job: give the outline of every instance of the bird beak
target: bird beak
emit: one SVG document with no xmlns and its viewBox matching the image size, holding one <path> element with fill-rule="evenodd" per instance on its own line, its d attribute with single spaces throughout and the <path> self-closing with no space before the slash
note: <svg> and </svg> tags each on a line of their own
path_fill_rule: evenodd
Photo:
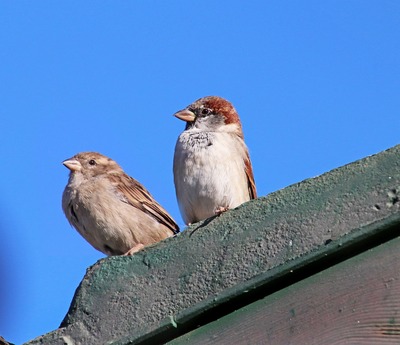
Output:
<svg viewBox="0 0 400 345">
<path fill-rule="evenodd" d="M 73 172 L 78 171 L 80 171 L 82 167 L 81 163 L 77 160 L 73 158 L 71 158 L 62 162 L 63 165 Z"/>
<path fill-rule="evenodd" d="M 174 114 L 174 116 L 181 120 L 188 122 L 192 122 L 195 121 L 196 117 L 196 115 L 191 111 L 187 109 L 183 109 L 185 110 L 178 111 L 178 112 Z"/>
</svg>

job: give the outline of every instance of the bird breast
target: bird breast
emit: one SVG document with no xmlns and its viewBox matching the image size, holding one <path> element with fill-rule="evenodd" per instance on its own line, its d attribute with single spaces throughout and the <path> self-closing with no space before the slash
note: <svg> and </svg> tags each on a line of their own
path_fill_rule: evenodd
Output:
<svg viewBox="0 0 400 345">
<path fill-rule="evenodd" d="M 174 177 L 178 199 L 182 214 L 197 214 L 195 218 L 204 219 L 213 215 L 216 208 L 221 207 L 233 208 L 249 200 L 249 196 L 244 163 L 247 149 L 242 139 L 233 133 L 193 132 L 185 131 L 179 136 L 176 146 L 174 161 Z"/>
</svg>

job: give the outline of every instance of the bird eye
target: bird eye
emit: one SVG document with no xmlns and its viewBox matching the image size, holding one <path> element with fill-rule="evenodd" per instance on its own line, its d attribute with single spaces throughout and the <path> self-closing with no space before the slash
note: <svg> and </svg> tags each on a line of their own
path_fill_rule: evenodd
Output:
<svg viewBox="0 0 400 345">
<path fill-rule="evenodd" d="M 207 108 L 203 108 L 201 112 L 202 115 L 208 115 L 210 112 L 211 111 Z"/>
<path fill-rule="evenodd" d="M 91 166 L 96 165 L 96 161 L 94 159 L 90 159 L 92 160 L 89 160 L 89 165 L 93 165 Z"/>
</svg>

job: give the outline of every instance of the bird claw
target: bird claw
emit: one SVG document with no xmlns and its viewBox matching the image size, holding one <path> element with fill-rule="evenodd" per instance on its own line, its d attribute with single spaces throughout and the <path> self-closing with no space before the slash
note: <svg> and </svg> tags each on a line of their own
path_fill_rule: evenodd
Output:
<svg viewBox="0 0 400 345">
<path fill-rule="evenodd" d="M 219 216 L 220 215 L 230 209 L 228 208 L 230 207 L 224 206 L 220 206 L 214 210 L 215 215 Z"/>
</svg>

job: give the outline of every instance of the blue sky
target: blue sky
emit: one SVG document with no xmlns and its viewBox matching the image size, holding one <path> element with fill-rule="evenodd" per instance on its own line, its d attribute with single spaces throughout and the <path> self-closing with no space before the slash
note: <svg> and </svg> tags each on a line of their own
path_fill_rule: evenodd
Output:
<svg viewBox="0 0 400 345">
<path fill-rule="evenodd" d="M 183 227 L 173 187 L 172 160 L 176 138 L 185 126 L 171 114 L 204 95 L 219 95 L 231 101 L 240 113 L 253 164 L 258 193 L 262 196 L 398 144 L 400 131 L 400 3 L 396 0 L 229 1 L 54 1 L 0 1 L 0 113 L 1 117 L 0 230 L 2 235 L 0 309 L 0 335 L 18 344 L 57 328 L 67 311 L 73 295 L 87 268 L 103 256 L 84 241 L 66 220 L 61 209 L 61 197 L 69 172 L 60 162 L 81 151 L 98 151 L 116 160 L 128 174 L 140 181 Z"/>
</svg>

